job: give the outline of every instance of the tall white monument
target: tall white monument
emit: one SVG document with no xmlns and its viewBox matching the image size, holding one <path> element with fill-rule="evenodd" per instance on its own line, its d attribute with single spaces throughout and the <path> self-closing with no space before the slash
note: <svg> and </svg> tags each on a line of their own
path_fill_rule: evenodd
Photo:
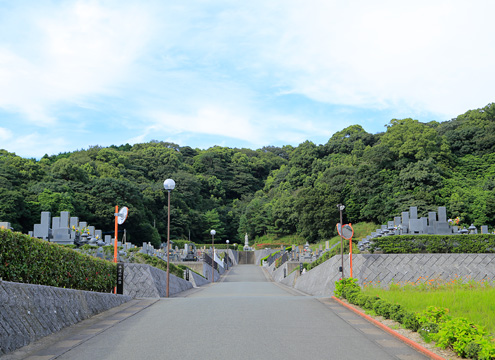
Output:
<svg viewBox="0 0 495 360">
<path fill-rule="evenodd" d="M 248 240 L 248 235 L 246 232 L 245 237 L 245 242 L 244 249 L 245 251 L 250 250 Z"/>
</svg>

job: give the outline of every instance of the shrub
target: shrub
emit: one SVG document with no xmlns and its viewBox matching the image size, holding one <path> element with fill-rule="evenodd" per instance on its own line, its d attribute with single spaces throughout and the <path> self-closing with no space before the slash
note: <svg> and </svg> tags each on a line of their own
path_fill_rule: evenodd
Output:
<svg viewBox="0 0 495 360">
<path fill-rule="evenodd" d="M 453 318 L 442 323 L 436 337 L 437 345 L 443 348 L 450 347 L 461 357 L 466 357 L 466 346 L 471 342 L 479 337 L 483 337 L 486 333 L 483 329 L 470 322 L 464 318 Z"/>
<path fill-rule="evenodd" d="M 357 283 L 357 279 L 351 278 L 345 278 L 335 282 L 335 286 L 334 295 L 337 297 L 344 297 L 344 289 L 347 289 L 348 292 L 350 288 L 351 288 L 359 290 L 361 289 Z"/>
<path fill-rule="evenodd" d="M 465 350 L 466 357 L 474 359 L 487 360 L 491 360 L 495 359 L 495 343 L 487 338 L 480 336 L 476 336 L 475 339 L 466 345 Z"/>
<path fill-rule="evenodd" d="M 379 308 L 381 307 L 382 303 L 384 303 L 384 300 L 378 299 L 380 300 L 375 301 L 372 307 L 373 310 L 377 315 L 381 315 L 380 312 Z"/>
<path fill-rule="evenodd" d="M 383 301 L 378 310 L 380 315 L 387 319 L 390 319 L 390 315 L 391 309 L 392 304 L 386 301 Z"/>
<path fill-rule="evenodd" d="M 406 313 L 406 310 L 402 308 L 400 308 L 400 305 L 394 305 L 399 307 L 396 311 L 392 311 L 391 309 L 391 313 L 390 317 L 391 319 L 400 323 L 404 322 L 403 321 L 403 318 Z"/>
<path fill-rule="evenodd" d="M 478 234 L 474 235 L 407 235 L 382 237 L 374 239 L 370 249 L 371 252 L 380 249 L 383 253 L 388 254 L 392 253 L 396 254 L 419 253 L 493 253 L 495 250 L 495 235 L 491 234 Z"/>
<path fill-rule="evenodd" d="M 69 248 L 8 230 L 0 228 L 0 277 L 7 281 L 69 288 L 73 289 L 103 292 L 110 292 L 116 284 L 117 277 L 116 264 L 79 253 Z"/>
<path fill-rule="evenodd" d="M 351 288 L 347 291 L 345 291 L 345 295 L 347 300 L 351 303 L 354 304 L 356 303 L 356 299 L 361 293 L 360 289 Z"/>
<path fill-rule="evenodd" d="M 390 317 L 390 311 L 392 304 L 384 300 L 380 299 L 375 302 L 373 306 L 373 309 L 376 314 L 385 317 L 383 318 L 389 319 Z"/>
<path fill-rule="evenodd" d="M 358 306 L 363 307 L 366 302 L 369 296 L 365 294 L 361 293 L 359 293 L 355 298 L 355 304 Z"/>
<path fill-rule="evenodd" d="M 446 308 L 437 307 L 433 306 L 429 306 L 426 310 L 422 312 L 418 315 L 418 319 L 421 325 L 422 324 L 433 323 L 438 324 L 450 318 L 448 314 L 449 310 Z"/>
<path fill-rule="evenodd" d="M 439 325 L 436 323 L 428 323 L 421 325 L 421 328 L 417 331 L 426 342 L 430 342 L 431 340 L 435 340 L 436 336 L 433 334 L 437 334 L 439 329 Z"/>
<path fill-rule="evenodd" d="M 420 328 L 420 324 L 415 313 L 409 312 L 404 312 L 403 318 L 402 319 L 402 323 L 406 328 L 416 332 Z"/>
<path fill-rule="evenodd" d="M 373 309 L 374 303 L 381 299 L 377 296 L 368 296 L 368 297 L 365 304 L 363 306 L 364 308 L 369 310 Z"/>
</svg>

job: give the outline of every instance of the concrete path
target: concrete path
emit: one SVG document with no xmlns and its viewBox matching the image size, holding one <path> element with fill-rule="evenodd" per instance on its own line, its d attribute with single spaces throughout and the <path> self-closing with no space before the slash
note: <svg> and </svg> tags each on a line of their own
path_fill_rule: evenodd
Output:
<svg viewBox="0 0 495 360">
<path fill-rule="evenodd" d="M 330 299 L 310 297 L 268 281 L 261 267 L 251 265 L 240 265 L 230 270 L 219 282 L 182 293 L 182 297 L 158 300 L 153 303 L 142 303 L 142 310 L 131 314 L 127 318 L 111 323 L 103 315 L 92 337 L 84 338 L 83 332 L 76 332 L 64 339 L 59 338 L 52 345 L 47 338 L 45 348 L 23 354 L 29 359 L 139 359 L 354 359 L 426 359 L 422 355 Z"/>
</svg>

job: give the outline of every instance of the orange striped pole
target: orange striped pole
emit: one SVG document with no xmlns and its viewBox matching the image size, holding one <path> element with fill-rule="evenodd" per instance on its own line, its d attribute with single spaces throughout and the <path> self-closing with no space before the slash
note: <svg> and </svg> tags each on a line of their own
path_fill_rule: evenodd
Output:
<svg viewBox="0 0 495 360">
<path fill-rule="evenodd" d="M 117 263 L 117 249 L 118 231 L 118 206 L 115 206 L 115 229 L 114 248 L 114 263 Z M 116 286 L 115 288 L 114 286 L 114 294 L 116 294 L 117 290 Z"/>
<path fill-rule="evenodd" d="M 350 278 L 354 277 L 353 276 L 352 259 L 352 236 L 349 241 L 350 242 L 349 247 L 350 245 Z"/>
</svg>

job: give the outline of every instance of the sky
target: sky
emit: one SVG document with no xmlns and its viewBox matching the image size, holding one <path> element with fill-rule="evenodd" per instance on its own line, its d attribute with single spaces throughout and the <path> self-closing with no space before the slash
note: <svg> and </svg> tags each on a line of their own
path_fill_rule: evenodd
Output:
<svg viewBox="0 0 495 360">
<path fill-rule="evenodd" d="M 422 0 L 408 1 L 386 0 L 252 0 L 246 1 L 210 0 L 0 0 L 0 148 L 29 159 L 98 146 L 142 143 L 157 140 L 203 149 L 215 146 L 258 149 L 264 146 L 296 145 L 307 140 L 324 145 L 335 132 L 359 123 L 369 133 L 383 132 L 390 120 L 410 117 L 423 122 L 449 120 L 471 109 L 481 108 L 494 101 L 495 70 L 494 22 L 495 0 Z"/>
</svg>

